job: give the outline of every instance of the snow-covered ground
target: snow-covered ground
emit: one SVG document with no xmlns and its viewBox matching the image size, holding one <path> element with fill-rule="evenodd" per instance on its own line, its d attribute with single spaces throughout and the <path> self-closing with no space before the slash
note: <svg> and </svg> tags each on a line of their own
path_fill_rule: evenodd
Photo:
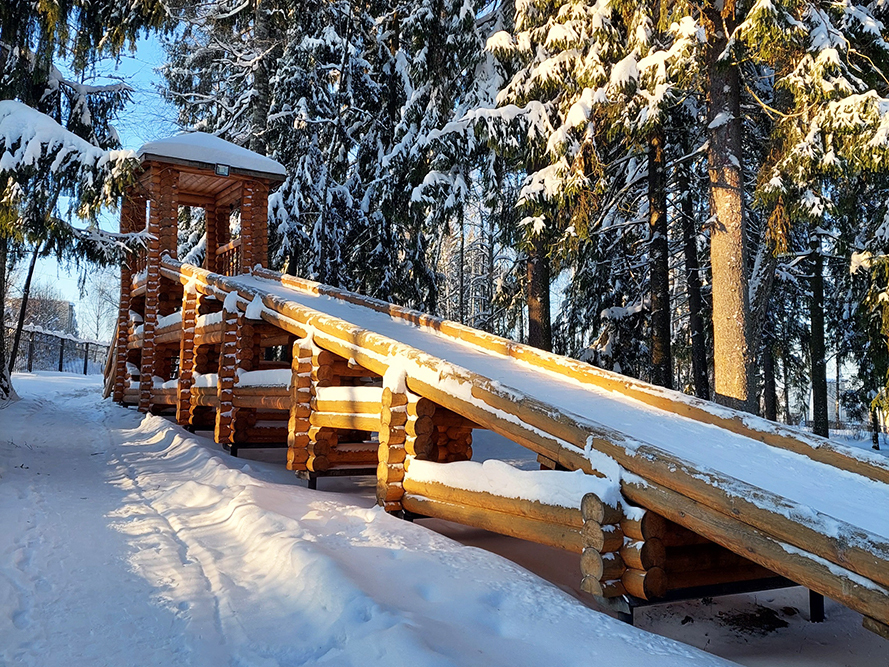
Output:
<svg viewBox="0 0 889 667">
<path fill-rule="evenodd" d="M 101 400 L 99 378 L 47 373 L 14 377 L 21 400 L 0 410 L 0 666 L 161 665 L 544 665 L 725 665 L 718 657 L 621 623 L 582 604 L 575 596 L 579 572 L 575 556 L 439 521 L 402 522 L 374 507 L 370 482 L 321 479 L 319 492 L 309 491 L 283 468 L 281 450 L 246 452 L 257 460 L 233 459 L 204 437 L 191 435 L 162 418 L 141 415 Z M 638 612 L 638 624 L 645 629 L 701 646 L 711 653 L 752 665 L 886 665 L 887 643 L 861 629 L 859 616 L 828 601 L 826 624 L 807 623 L 804 590 L 658 607 Z M 533 467 L 523 450 L 481 433 L 473 449 Z M 552 581 L 555 586 L 500 556 L 455 542 L 429 528 L 502 554 Z"/>
<path fill-rule="evenodd" d="M 681 644 L 627 626 L 587 608 L 559 590 L 502 558 L 463 546 L 422 527 L 394 519 L 365 501 L 302 488 L 283 467 L 235 459 L 159 417 L 144 417 L 101 400 L 97 379 L 48 375 L 15 377 L 22 400 L 0 411 L 2 466 L 0 489 L 0 550 L 3 554 L 0 593 L 0 660 L 5 665 L 303 665 L 529 665 L 604 662 L 613 665 L 663 664 L 668 665 L 719 664 L 719 660 Z"/>
</svg>

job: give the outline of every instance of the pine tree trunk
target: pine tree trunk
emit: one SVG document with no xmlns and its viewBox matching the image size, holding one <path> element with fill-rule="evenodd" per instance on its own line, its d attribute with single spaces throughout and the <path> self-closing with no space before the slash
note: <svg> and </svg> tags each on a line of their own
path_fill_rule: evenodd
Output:
<svg viewBox="0 0 889 667">
<path fill-rule="evenodd" d="M 877 412 L 875 409 L 871 408 L 870 412 L 872 432 L 872 449 L 876 450 L 880 450 L 879 436 L 880 430 L 879 420 Z"/>
<path fill-rule="evenodd" d="M 6 361 L 6 333 L 5 318 L 7 258 L 8 252 L 8 239 L 4 236 L 0 235 L 0 402 L 2 402 L 15 397 L 10 378 Z"/>
<path fill-rule="evenodd" d="M 810 348 L 812 383 L 814 434 L 829 437 L 826 365 L 825 356 L 826 352 L 824 322 L 824 295 L 823 262 L 819 238 L 813 250 L 813 274 L 811 280 L 812 297 L 810 303 L 810 315 L 811 327 Z"/>
<path fill-rule="evenodd" d="M 714 347 L 715 391 L 717 401 L 734 408 L 751 411 L 753 352 L 750 345 L 747 258 L 745 238 L 745 208 L 743 175 L 740 162 L 742 127 L 741 123 L 739 70 L 736 64 L 718 61 L 727 46 L 726 30 L 731 31 L 735 28 L 734 3 L 711 0 L 705 10 L 708 34 L 709 99 L 708 112 L 708 156 L 712 210 L 714 221 L 711 231 L 711 251 Z"/>
<path fill-rule="evenodd" d="M 261 0 L 256 0 L 254 16 L 254 46 L 258 52 L 263 53 L 253 73 L 254 79 L 254 96 L 252 100 L 252 124 L 249 146 L 250 150 L 265 155 L 267 151 L 267 145 L 264 134 L 268 124 L 268 115 L 270 107 L 269 63 L 270 53 L 268 53 L 270 46 L 268 16 L 265 3 Z"/>
<path fill-rule="evenodd" d="M 494 226 L 495 224 L 493 215 L 489 221 L 488 240 L 488 245 L 486 251 L 486 269 L 487 275 L 485 288 L 486 292 L 486 301 L 488 310 L 482 328 L 489 333 L 493 333 L 494 303 L 494 297 L 495 293 L 494 286 Z"/>
<path fill-rule="evenodd" d="M 686 270 L 686 288 L 688 296 L 689 320 L 691 347 L 692 374 L 695 395 L 705 400 L 710 400 L 710 393 L 702 292 L 696 233 L 696 224 L 694 212 L 694 202 L 690 191 L 691 181 L 688 164 L 682 164 L 678 167 L 677 182 L 681 200 L 681 209 L 684 258 Z"/>
<path fill-rule="evenodd" d="M 666 179 L 666 163 L 664 151 L 664 132 L 660 130 L 654 133 L 649 142 L 648 157 L 648 187 L 650 251 L 651 255 L 650 270 L 651 312 L 651 349 L 652 383 L 668 388 L 673 388 L 671 344 L 671 322 L 669 280 L 669 260 Z"/>
<path fill-rule="evenodd" d="M 26 279 L 23 287 L 22 296 L 18 317 L 8 364 L 9 372 L 12 373 L 15 365 L 22 332 L 26 317 L 31 285 L 37 259 L 42 245 L 38 243 L 34 248 L 26 276 Z"/>
<path fill-rule="evenodd" d="M 531 245 L 526 265 L 527 271 L 528 344 L 534 347 L 548 351 L 552 351 L 552 336 L 550 310 L 550 278 L 549 263 L 546 253 L 546 245 L 542 235 L 537 235 L 531 241 Z"/>
<path fill-rule="evenodd" d="M 463 219 L 461 215 L 459 231 L 460 232 L 459 249 L 459 291 L 458 300 L 459 322 L 466 325 L 465 278 L 465 227 Z"/>
<path fill-rule="evenodd" d="M 777 398 L 776 383 L 774 363 L 774 354 L 771 346 L 768 342 L 764 347 L 763 356 L 763 389 L 764 417 L 769 420 L 773 421 L 777 421 Z"/>
<path fill-rule="evenodd" d="M 790 409 L 790 386 L 788 365 L 787 356 L 789 352 L 785 347 L 782 352 L 783 379 L 784 383 L 783 390 L 785 406 L 785 423 L 788 425 L 792 425 L 792 419 Z"/>
<path fill-rule="evenodd" d="M 840 428 L 841 417 L 841 409 L 842 405 L 841 400 L 841 374 L 842 358 L 838 350 L 835 359 L 836 363 L 835 406 L 835 420 L 837 424 L 836 428 Z"/>
</svg>

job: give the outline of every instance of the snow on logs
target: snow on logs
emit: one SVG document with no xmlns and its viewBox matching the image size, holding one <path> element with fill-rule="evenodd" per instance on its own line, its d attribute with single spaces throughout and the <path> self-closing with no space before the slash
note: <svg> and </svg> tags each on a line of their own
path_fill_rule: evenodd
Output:
<svg viewBox="0 0 889 667">
<path fill-rule="evenodd" d="M 409 463 L 403 482 L 404 495 L 401 501 L 404 509 L 419 514 L 453 521 L 581 554 L 589 563 L 589 571 L 597 581 L 603 576 L 613 576 L 614 569 L 605 570 L 601 553 L 618 554 L 623 540 L 618 524 L 622 513 L 618 508 L 617 482 L 593 477 L 580 473 L 518 470 L 503 462 L 491 460 L 480 463 L 466 461 L 443 464 L 415 459 Z M 582 517 L 582 502 L 587 508 L 588 522 Z M 600 495 L 609 499 L 610 505 L 600 500 Z M 591 488 L 599 490 L 599 494 L 591 492 Z"/>
<path fill-rule="evenodd" d="M 728 409 L 683 393 L 654 386 L 618 373 L 602 369 L 584 362 L 558 355 L 431 315 L 293 276 L 284 275 L 262 268 L 255 275 L 305 293 L 327 296 L 386 314 L 390 317 L 434 330 L 444 336 L 508 357 L 522 361 L 532 366 L 630 397 L 658 409 L 717 426 L 731 432 L 765 442 L 772 446 L 798 453 L 820 462 L 884 483 L 889 483 L 889 461 L 882 457 L 850 447 L 745 413 Z"/>
</svg>

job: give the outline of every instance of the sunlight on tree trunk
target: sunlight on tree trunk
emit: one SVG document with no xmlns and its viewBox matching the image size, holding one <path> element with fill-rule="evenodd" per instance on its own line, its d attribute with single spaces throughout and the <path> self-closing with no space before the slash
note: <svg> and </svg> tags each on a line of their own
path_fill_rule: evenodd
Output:
<svg viewBox="0 0 889 667">
<path fill-rule="evenodd" d="M 727 47 L 727 32 L 736 27 L 733 12 L 726 11 L 727 17 L 713 3 L 707 8 L 709 59 L 709 134 L 708 157 L 713 219 L 711 237 L 715 386 L 716 400 L 731 407 L 751 411 L 753 354 L 749 342 L 749 306 L 743 172 L 740 165 L 742 128 L 741 121 L 739 71 L 737 65 L 719 59 Z"/>
</svg>

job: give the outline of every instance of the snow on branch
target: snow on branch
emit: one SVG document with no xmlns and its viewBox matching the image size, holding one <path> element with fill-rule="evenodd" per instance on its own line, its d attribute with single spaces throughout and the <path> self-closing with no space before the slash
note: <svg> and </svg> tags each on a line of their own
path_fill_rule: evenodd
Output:
<svg viewBox="0 0 889 667">
<path fill-rule="evenodd" d="M 129 176 L 136 164 L 135 153 L 127 150 L 109 151 L 103 150 L 64 128 L 52 118 L 18 101 L 2 99 L 0 106 L 0 180 L 3 185 L 1 202 L 7 206 L 19 208 L 38 195 L 38 188 L 76 197 L 82 215 L 89 218 L 103 205 L 113 205 L 121 185 Z M 47 183 L 55 183 L 51 189 Z"/>
</svg>

